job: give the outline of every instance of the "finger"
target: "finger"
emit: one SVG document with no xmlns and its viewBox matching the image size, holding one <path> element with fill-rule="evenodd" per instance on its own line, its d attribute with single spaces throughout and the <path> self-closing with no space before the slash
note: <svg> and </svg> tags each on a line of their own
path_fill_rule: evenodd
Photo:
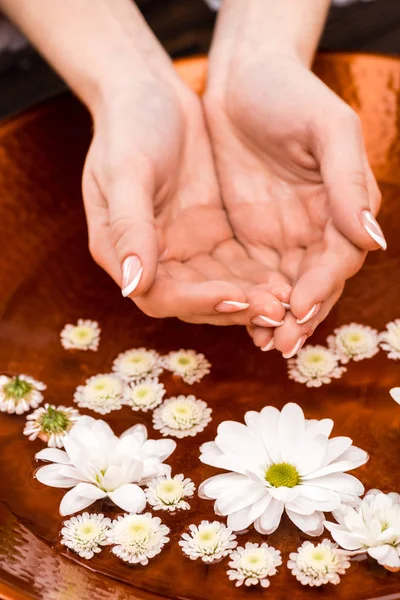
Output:
<svg viewBox="0 0 400 600">
<path fill-rule="evenodd" d="M 247 330 L 254 343 L 256 347 L 260 348 L 260 351 L 267 352 L 274 349 L 274 329 L 267 329 L 260 327 L 256 327 L 248 327 Z"/>
<path fill-rule="evenodd" d="M 327 126 L 325 120 L 321 130 L 321 134 L 316 141 L 317 154 L 320 161 L 323 180 L 327 190 L 334 223 L 338 229 L 348 239 L 359 248 L 365 250 L 386 249 L 387 245 L 384 235 L 375 218 L 376 210 L 376 205 L 380 203 L 380 193 L 377 187 L 367 183 L 371 176 L 366 167 L 367 160 L 361 124 L 358 117 L 351 109 L 346 107 L 340 120 L 335 119 Z"/>
</svg>

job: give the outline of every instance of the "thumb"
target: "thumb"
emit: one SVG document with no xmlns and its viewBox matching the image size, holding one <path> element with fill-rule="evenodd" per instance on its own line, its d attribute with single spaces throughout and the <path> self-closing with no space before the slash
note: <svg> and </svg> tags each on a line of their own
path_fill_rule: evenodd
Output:
<svg viewBox="0 0 400 600">
<path fill-rule="evenodd" d="M 375 218 L 381 204 L 381 196 L 378 186 L 370 168 L 366 154 L 361 124 L 359 118 L 350 108 L 346 107 L 345 117 L 338 121 L 332 121 L 321 137 L 320 144 L 320 160 L 322 177 L 327 191 L 334 224 L 339 231 L 350 241 L 359 248 L 363 250 L 374 250 L 380 248 L 386 251 L 387 245 L 383 232 Z"/>
</svg>

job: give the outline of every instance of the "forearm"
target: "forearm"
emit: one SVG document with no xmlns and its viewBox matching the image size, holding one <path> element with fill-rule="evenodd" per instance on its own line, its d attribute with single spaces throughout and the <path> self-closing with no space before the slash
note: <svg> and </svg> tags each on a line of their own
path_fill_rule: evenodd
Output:
<svg viewBox="0 0 400 600">
<path fill-rule="evenodd" d="M 148 27 L 138 9 L 131 0 L 0 0 L 0 8 L 9 16 L 60 74 L 92 112 L 106 95 L 114 93 L 116 88 L 124 86 L 135 74 L 150 75 L 154 72 L 166 78 L 174 76 L 173 67 L 168 57 Z"/>
</svg>

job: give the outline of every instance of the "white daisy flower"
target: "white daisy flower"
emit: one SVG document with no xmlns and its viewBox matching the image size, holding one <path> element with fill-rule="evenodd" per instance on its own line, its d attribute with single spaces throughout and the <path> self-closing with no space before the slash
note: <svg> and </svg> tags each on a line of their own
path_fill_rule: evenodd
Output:
<svg viewBox="0 0 400 600">
<path fill-rule="evenodd" d="M 297 404 L 289 403 L 281 411 L 271 406 L 264 407 L 261 412 L 250 411 L 245 414 L 246 425 L 232 421 L 222 422 L 218 428 L 218 434 L 214 441 L 202 444 L 200 460 L 204 463 L 230 472 L 214 476 L 202 483 L 199 489 L 199 497 L 215 500 L 214 510 L 218 515 L 227 516 L 227 526 L 234 531 L 243 531 L 253 523 L 256 531 L 267 536 L 278 528 L 283 510 L 296 526 L 308 535 L 315 536 L 322 534 L 325 517 L 323 512 L 336 510 L 342 503 L 353 505 L 357 503 L 364 489 L 360 481 L 347 472 L 365 463 L 368 459 L 367 453 L 352 445 L 352 440 L 347 437 L 328 438 L 334 425 L 330 419 L 309 422 L 305 419 L 302 409 Z"/>
<path fill-rule="evenodd" d="M 88 350 L 97 351 L 99 345 L 101 330 L 97 321 L 79 319 L 76 325 L 66 324 L 60 334 L 62 346 L 66 349 Z"/>
<path fill-rule="evenodd" d="M 388 359 L 399 360 L 400 358 L 400 318 L 386 324 L 387 331 L 379 333 L 380 345 L 382 349 L 388 352 Z"/>
<path fill-rule="evenodd" d="M 164 545 L 170 541 L 168 535 L 170 530 L 166 525 L 162 524 L 158 517 L 154 517 L 149 513 L 143 514 L 126 514 L 113 521 L 111 528 L 108 534 L 108 544 L 115 544 L 111 550 L 114 554 L 123 560 L 132 564 L 140 564 L 144 566 L 148 564 L 149 560 L 161 552 Z"/>
<path fill-rule="evenodd" d="M 116 374 L 99 374 L 89 378 L 83 386 L 78 386 L 74 394 L 74 401 L 79 407 L 90 409 L 102 415 L 107 414 L 122 407 L 124 398 L 124 385 L 121 379 Z"/>
<path fill-rule="evenodd" d="M 162 363 L 165 369 L 171 371 L 175 375 L 181 378 L 188 384 L 192 384 L 201 380 L 204 376 L 210 372 L 211 365 L 203 354 L 197 353 L 193 350 L 187 350 L 181 349 L 178 351 L 173 351 L 162 357 Z"/>
<path fill-rule="evenodd" d="M 356 323 L 342 326 L 334 330 L 334 335 L 327 337 L 327 342 L 329 347 L 339 359 L 342 364 L 347 364 L 350 360 L 359 361 L 375 356 L 379 351 L 379 335 L 377 330 L 370 327 Z"/>
<path fill-rule="evenodd" d="M 296 553 L 291 553 L 287 565 L 298 581 L 304 585 L 315 586 L 320 586 L 329 583 L 336 585 L 340 583 L 340 579 L 339 575 L 345 574 L 346 569 L 350 567 L 349 556 L 345 551 L 339 550 L 337 544 L 332 543 L 328 538 L 317 544 L 314 544 L 310 541 L 306 541 L 298 548 Z"/>
<path fill-rule="evenodd" d="M 119 354 L 113 363 L 112 370 L 118 374 L 124 381 L 139 381 L 148 378 L 156 378 L 162 373 L 163 369 L 161 365 L 161 358 L 157 352 L 153 350 L 149 350 L 145 348 L 139 348 L 135 349 L 131 349 Z"/>
<path fill-rule="evenodd" d="M 42 391 L 46 390 L 47 386 L 43 383 L 29 376 L 21 374 L 16 376 L 11 377 L 4 375 L 0 375 L 0 412 L 19 415 L 30 410 L 32 408 L 37 408 L 42 403 L 43 399 Z"/>
<path fill-rule="evenodd" d="M 44 442 L 50 447 L 62 448 L 65 437 L 73 426 L 79 419 L 81 415 L 75 408 L 45 404 L 44 407 L 40 407 L 32 413 L 28 415 L 23 433 L 32 441 L 38 438 Z"/>
<path fill-rule="evenodd" d="M 208 408 L 205 402 L 197 399 L 192 395 L 187 396 L 179 395 L 181 396 L 168 398 L 161 406 L 154 411 L 153 416 L 153 427 L 161 432 L 163 436 L 171 435 L 179 438 L 183 438 L 189 436 L 194 436 L 198 433 L 203 431 L 207 425 L 211 420 L 212 409 Z"/>
<path fill-rule="evenodd" d="M 111 524 L 111 520 L 102 514 L 90 514 L 85 512 L 81 515 L 75 516 L 64 522 L 61 532 L 61 543 L 78 554 L 81 558 L 91 559 L 95 553 L 101 552 L 101 546 L 108 544 L 108 533 Z"/>
<path fill-rule="evenodd" d="M 333 514 L 337 523 L 325 521 L 325 526 L 330 532 L 333 538 L 342 548 L 355 554 L 366 553 L 390 570 L 400 570 L 400 494 L 396 493 L 385 494 L 378 490 L 370 490 L 356 507 L 342 506 L 335 510 Z"/>
<path fill-rule="evenodd" d="M 212 563 L 220 560 L 229 554 L 237 546 L 236 535 L 222 523 L 217 521 L 211 522 L 204 520 L 197 526 L 192 523 L 189 527 L 190 533 L 183 533 L 179 543 L 183 552 L 187 556 L 192 560 L 196 560 L 200 558 L 204 563 Z"/>
<path fill-rule="evenodd" d="M 145 380 L 137 382 L 131 382 L 125 387 L 124 396 L 124 404 L 128 405 L 133 411 L 139 411 L 146 412 L 155 408 L 161 404 L 166 391 L 164 385 L 158 382 L 157 379 L 146 378 Z"/>
<path fill-rule="evenodd" d="M 330 383 L 332 379 L 339 379 L 346 370 L 346 367 L 339 366 L 339 359 L 332 351 L 325 347 L 320 345 L 314 346 L 308 345 L 299 350 L 296 356 L 288 361 L 288 370 L 289 378 L 300 383 L 304 383 L 308 387 L 320 387 L 321 385 Z"/>
<path fill-rule="evenodd" d="M 230 556 L 229 569 L 227 572 L 229 579 L 236 582 L 236 587 L 243 585 L 250 586 L 259 584 L 264 588 L 269 587 L 270 583 L 269 578 L 277 573 L 277 567 L 282 564 L 282 560 L 280 551 L 265 543 L 260 544 L 247 542 L 244 547 L 238 547 Z"/>
<path fill-rule="evenodd" d="M 190 504 L 184 500 L 193 496 L 196 487 L 190 478 L 185 479 L 183 474 L 179 474 L 174 476 L 163 476 L 149 482 L 148 486 L 145 491 L 148 503 L 152 506 L 154 510 L 167 510 L 172 512 L 180 509 L 186 510 L 190 509 Z"/>
</svg>

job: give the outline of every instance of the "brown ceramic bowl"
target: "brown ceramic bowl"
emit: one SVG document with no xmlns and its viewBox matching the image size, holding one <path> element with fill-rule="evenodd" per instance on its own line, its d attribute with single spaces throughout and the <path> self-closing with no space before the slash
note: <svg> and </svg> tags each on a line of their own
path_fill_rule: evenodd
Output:
<svg viewBox="0 0 400 600">
<path fill-rule="evenodd" d="M 74 389 L 90 375 L 108 370 L 114 357 L 122 350 L 143 345 L 163 352 L 184 347 L 204 352 L 213 364 L 212 373 L 192 388 L 163 375 L 169 395 L 193 392 L 213 408 L 213 421 L 201 435 L 179 442 L 172 461 L 174 471 L 192 477 L 196 484 L 216 471 L 199 463 L 199 443 L 213 439 L 218 424 L 225 419 L 241 420 L 247 409 L 273 404 L 279 408 L 291 400 L 301 404 L 309 418 L 333 417 L 336 435 L 351 435 L 355 444 L 370 452 L 370 462 L 356 471 L 366 487 L 400 491 L 400 408 L 389 398 L 388 389 L 400 383 L 400 366 L 383 352 L 371 359 L 351 364 L 343 378 L 319 389 L 309 389 L 288 379 L 284 359 L 276 353 L 263 354 L 253 346 L 244 329 L 187 325 L 175 320 L 153 320 L 140 313 L 131 302 L 124 300 L 114 283 L 94 263 L 89 254 L 80 187 L 82 166 L 90 138 L 90 119 L 80 103 L 66 95 L 0 125 L 0 373 L 27 373 L 47 383 L 46 401 L 70 405 Z M 9 599 L 43 598 L 47 600 L 83 598 L 93 600 L 164 598 L 230 600 L 247 597 L 301 600 L 311 598 L 358 600 L 400 598 L 400 574 L 390 573 L 367 561 L 354 563 L 339 585 L 318 589 L 303 588 L 283 565 L 267 591 L 238 589 L 225 577 L 226 562 L 209 566 L 184 558 L 176 541 L 189 523 L 213 518 L 212 503 L 195 498 L 191 510 L 162 518 L 172 529 L 171 544 L 146 567 L 129 567 L 105 550 L 88 563 L 58 544 L 61 521 L 57 508 L 64 490 L 45 487 L 33 479 L 35 453 L 44 446 L 40 441 L 30 442 L 22 434 L 25 417 L 0 414 L 0 596 Z M 380 220 L 389 242 L 389 251 L 371 253 L 362 271 L 348 283 L 344 296 L 315 335 L 314 342 L 323 343 L 336 326 L 355 321 L 382 329 L 388 321 L 400 316 L 400 107 L 400 59 L 343 54 L 319 57 L 315 71 L 361 115 L 371 162 L 385 196 Z M 64 324 L 81 317 L 99 320 L 103 336 L 98 353 L 69 353 L 60 346 L 59 334 Z M 305 538 L 284 518 L 280 529 L 267 540 L 282 551 L 284 562 Z M 193 59 L 176 64 L 180 73 L 199 93 L 203 87 L 206 65 L 205 59 Z M 144 422 L 152 433 L 151 415 L 136 414 L 126 408 L 106 418 L 118 433 L 137 422 Z M 261 537 L 252 530 L 242 540 L 260 541 Z M 106 509 L 99 503 L 93 510 Z"/>
</svg>

